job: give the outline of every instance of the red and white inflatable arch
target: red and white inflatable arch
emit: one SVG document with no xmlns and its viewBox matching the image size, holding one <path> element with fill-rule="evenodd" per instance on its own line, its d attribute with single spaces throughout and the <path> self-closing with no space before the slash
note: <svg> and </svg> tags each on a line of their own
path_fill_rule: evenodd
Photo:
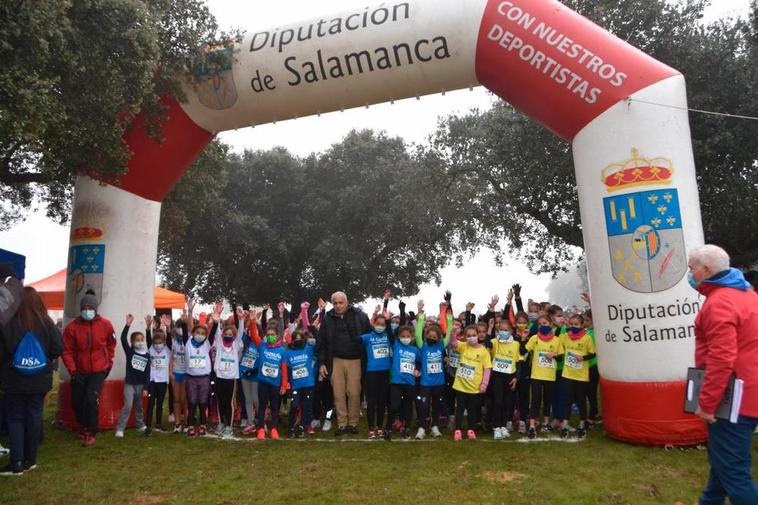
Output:
<svg viewBox="0 0 758 505">
<path fill-rule="evenodd" d="M 186 105 L 167 100 L 169 111 L 162 145 L 151 140 L 139 124 L 125 137 L 133 152 L 126 175 L 114 186 L 80 175 L 76 184 L 66 298 L 66 317 L 78 316 L 78 301 L 89 285 L 101 296 L 100 312 L 120 324 L 125 312 L 143 314 L 151 311 L 161 201 L 216 133 L 220 131 L 478 85 L 483 85 L 572 144 L 598 343 L 605 430 L 616 439 L 651 444 L 690 444 L 706 439 L 703 424 L 682 412 L 685 371 L 693 363 L 693 319 L 699 307 L 696 293 L 686 284 L 686 250 L 704 243 L 682 75 L 610 34 L 554 0 L 401 0 L 248 34 L 235 50 L 232 65 L 198 68 Z M 120 353 L 101 397 L 101 423 L 113 426 L 122 400 L 123 357 Z M 59 419 L 64 425 L 72 423 L 67 382 L 60 390 Z"/>
</svg>

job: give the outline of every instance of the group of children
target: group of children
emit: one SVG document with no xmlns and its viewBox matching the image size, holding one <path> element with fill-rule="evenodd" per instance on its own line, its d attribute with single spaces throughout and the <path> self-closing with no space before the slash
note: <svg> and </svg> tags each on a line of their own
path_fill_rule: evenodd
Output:
<svg viewBox="0 0 758 505">
<path fill-rule="evenodd" d="M 362 387 L 369 439 L 392 439 L 394 431 L 410 439 L 415 409 L 416 438 L 440 437 L 445 417 L 456 441 L 463 439 L 464 417 L 468 417 L 465 436 L 474 440 L 478 432 L 492 430 L 495 440 L 509 438 L 516 429 L 530 438 L 557 429 L 563 438 L 573 431 L 582 438 L 597 418 L 597 371 L 591 310 L 577 311 L 566 318 L 560 306 L 529 301 L 528 312 L 523 309 L 518 285 L 512 286 L 504 310 L 496 312 L 497 296 L 477 322 L 471 302 L 457 318 L 453 315 L 450 292 L 446 293 L 438 316 L 426 314 L 421 300 L 415 313 L 405 313 L 405 303 L 399 302 L 400 314 L 388 312 L 389 291 L 370 319 L 372 331 L 359 337 L 364 349 Z M 157 430 L 162 430 L 162 407 L 166 391 L 171 388 L 173 431 L 193 437 L 207 435 L 209 411 L 218 414 L 217 435 L 231 437 L 239 413 L 241 434 L 278 440 L 279 415 L 282 402 L 289 402 L 288 434 L 292 437 L 311 435 L 321 425 L 326 432 L 332 424 L 327 413 L 333 403 L 329 381 L 319 376 L 318 335 L 326 304 L 320 299 L 318 310 L 311 312 L 309 303 L 303 303 L 297 316 L 289 314 L 281 301 L 271 315 L 268 305 L 262 313 L 238 307 L 226 320 L 221 318 L 221 304 L 202 322 L 192 318 L 192 306 L 175 325 L 165 315 L 159 323 L 146 316 L 147 332 L 129 332 L 134 318 L 129 314 L 120 339 L 127 357 L 123 407 L 115 434 L 121 438 L 133 408 L 137 430 L 150 435 L 154 411 Z M 568 424 L 573 408 L 578 410 L 579 424 L 575 430 Z M 147 415 L 143 419 L 142 396 L 148 395 Z"/>
</svg>

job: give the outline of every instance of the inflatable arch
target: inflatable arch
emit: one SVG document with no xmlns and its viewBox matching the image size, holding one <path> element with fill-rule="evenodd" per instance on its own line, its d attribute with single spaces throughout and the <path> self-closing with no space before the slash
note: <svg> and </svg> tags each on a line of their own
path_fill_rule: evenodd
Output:
<svg viewBox="0 0 758 505">
<path fill-rule="evenodd" d="M 701 421 L 682 413 L 685 369 L 693 364 L 693 322 L 700 303 L 686 280 L 686 250 L 704 243 L 682 75 L 610 34 L 555 0 L 397 0 L 272 29 L 248 33 L 235 49 L 232 64 L 198 69 L 185 105 L 166 99 L 169 119 L 164 128 L 164 142 L 158 145 L 146 135 L 138 116 L 126 139 L 133 153 L 126 173 L 116 186 L 80 175 L 75 188 L 65 314 L 69 319 L 78 316 L 78 300 L 90 285 L 101 298 L 100 311 L 120 327 L 125 309 L 139 315 L 151 312 L 161 201 L 217 132 L 393 100 L 483 85 L 572 144 L 597 337 L 605 429 L 615 439 L 648 444 L 688 444 L 701 442 L 707 436 Z M 124 358 L 120 351 L 101 398 L 101 425 L 113 425 L 121 405 Z M 64 370 L 58 417 L 63 426 L 73 424 Z"/>
</svg>

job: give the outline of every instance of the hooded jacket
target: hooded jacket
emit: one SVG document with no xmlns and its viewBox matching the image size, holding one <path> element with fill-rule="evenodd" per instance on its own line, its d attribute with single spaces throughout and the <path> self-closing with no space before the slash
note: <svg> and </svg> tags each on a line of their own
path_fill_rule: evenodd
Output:
<svg viewBox="0 0 758 505">
<path fill-rule="evenodd" d="M 115 333 L 111 322 L 98 314 L 93 320 L 87 321 L 80 317 L 73 320 L 66 326 L 63 336 L 64 346 L 64 351 L 62 355 L 63 362 L 71 375 L 77 374 L 91 374 L 110 370 L 112 368 L 116 345 Z"/>
<path fill-rule="evenodd" d="M 699 404 L 703 412 L 713 414 L 722 400 L 725 389 L 732 373 L 744 381 L 744 391 L 739 415 L 758 418 L 758 297 L 739 270 L 732 268 L 703 281 L 698 288 L 699 292 L 705 296 L 706 300 L 695 320 L 695 335 L 696 339 L 695 362 L 697 367 L 704 368 L 706 372 L 700 395 Z"/>
</svg>

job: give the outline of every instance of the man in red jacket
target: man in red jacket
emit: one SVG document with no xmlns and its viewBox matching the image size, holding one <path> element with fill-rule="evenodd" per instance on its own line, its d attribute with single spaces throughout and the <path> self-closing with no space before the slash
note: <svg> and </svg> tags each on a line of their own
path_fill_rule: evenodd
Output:
<svg viewBox="0 0 758 505">
<path fill-rule="evenodd" d="M 89 447 L 94 444 L 98 426 L 99 398 L 103 383 L 113 365 L 116 343 L 115 333 L 111 322 L 97 314 L 98 302 L 93 292 L 89 290 L 80 301 L 81 315 L 68 324 L 63 333 L 64 349 L 62 359 L 70 375 L 72 406 L 79 425 L 84 447 Z"/>
<path fill-rule="evenodd" d="M 758 488 L 751 475 L 751 442 L 753 431 L 758 423 L 758 296 L 739 270 L 730 267 L 729 256 L 722 248 L 712 245 L 705 245 L 691 251 L 689 259 L 689 283 L 707 298 L 695 320 L 696 351 L 695 364 L 706 372 L 699 399 L 699 406 L 695 414 L 708 423 L 708 457 L 711 468 L 708 482 L 700 499 L 700 505 L 724 504 L 727 495 L 733 505 L 758 505 Z M 745 382 L 738 421 L 734 423 L 714 417 L 732 373 Z"/>
</svg>

